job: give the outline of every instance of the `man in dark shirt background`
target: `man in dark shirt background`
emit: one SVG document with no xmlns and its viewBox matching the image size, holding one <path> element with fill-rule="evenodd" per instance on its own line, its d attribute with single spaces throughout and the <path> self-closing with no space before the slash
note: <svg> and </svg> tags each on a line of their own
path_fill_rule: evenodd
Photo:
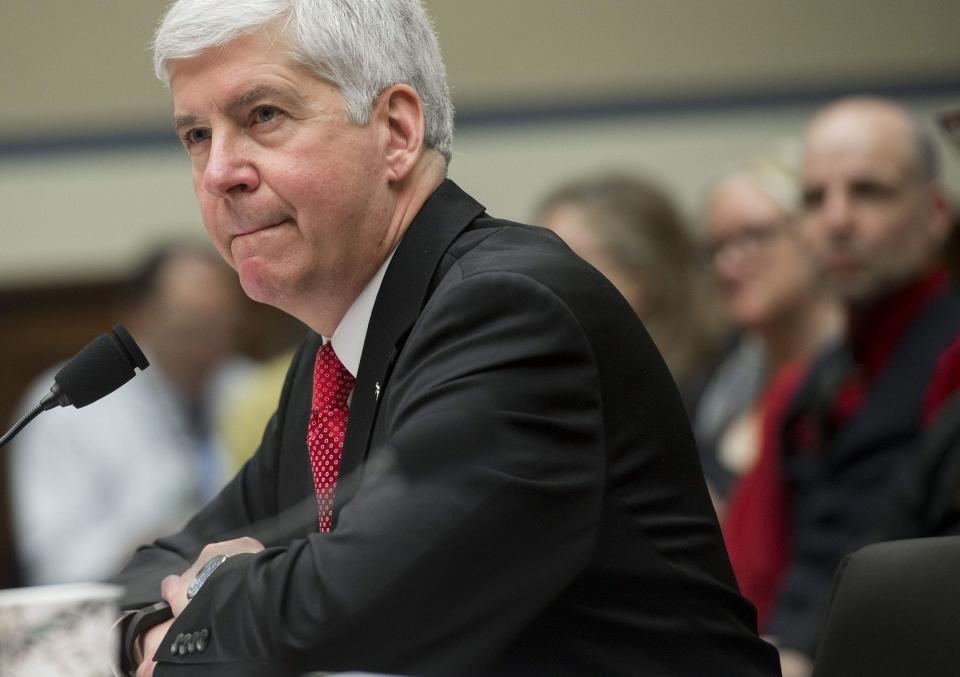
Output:
<svg viewBox="0 0 960 677">
<path fill-rule="evenodd" d="M 773 577 L 772 614 L 765 629 L 780 645 L 785 675 L 809 675 L 819 627 L 828 606 L 834 573 L 843 555 L 875 539 L 877 521 L 886 512 L 910 468 L 916 463 L 924 428 L 958 384 L 945 364 L 960 330 L 960 299 L 951 286 L 939 255 L 950 230 L 951 209 L 939 179 L 939 167 L 933 140 L 903 107 L 889 100 L 850 97 L 828 105 L 812 119 L 804 141 L 802 232 L 820 262 L 830 288 L 846 306 L 848 325 L 846 340 L 824 352 L 794 384 L 780 389 L 782 418 L 769 426 L 774 432 L 762 452 L 762 458 L 743 491 L 766 495 L 769 511 L 750 507 L 755 520 L 781 520 L 779 528 L 764 530 L 768 542 L 754 546 L 785 549 L 787 565 Z M 781 487 L 779 491 L 760 491 L 773 485 Z"/>
</svg>

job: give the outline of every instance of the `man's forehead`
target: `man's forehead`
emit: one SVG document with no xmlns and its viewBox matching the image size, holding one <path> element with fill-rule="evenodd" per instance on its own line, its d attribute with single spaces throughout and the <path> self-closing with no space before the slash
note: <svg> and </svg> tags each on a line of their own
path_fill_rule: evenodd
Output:
<svg viewBox="0 0 960 677">
<path fill-rule="evenodd" d="M 216 65 L 213 71 L 184 61 L 171 67 L 171 88 L 175 121 L 207 114 L 211 112 L 237 112 L 251 105 L 265 101 L 288 107 L 297 107 L 305 105 L 307 92 L 316 92 L 318 87 L 336 91 L 335 86 L 314 76 L 298 65 L 263 62 L 239 64 L 235 67 Z"/>
<path fill-rule="evenodd" d="M 808 130 L 804 145 L 803 162 L 805 173 L 813 168 L 828 170 L 861 165 L 881 170 L 908 168 L 914 158 L 914 153 L 909 122 L 897 109 L 865 106 L 852 106 L 829 111 L 815 119 Z"/>
<path fill-rule="evenodd" d="M 845 130 L 836 126 L 827 133 L 808 138 L 803 155 L 802 172 L 805 179 L 822 175 L 875 175 L 879 178 L 887 175 L 891 178 L 910 170 L 915 163 L 913 147 L 907 137 L 894 133 L 885 133 L 880 129 L 852 128 Z"/>
</svg>

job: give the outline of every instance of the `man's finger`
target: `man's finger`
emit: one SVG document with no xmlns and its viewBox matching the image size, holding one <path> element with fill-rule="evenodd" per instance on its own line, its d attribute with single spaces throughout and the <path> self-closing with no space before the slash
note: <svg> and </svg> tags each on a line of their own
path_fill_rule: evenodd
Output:
<svg viewBox="0 0 960 677">
<path fill-rule="evenodd" d="M 174 597 L 179 587 L 181 581 L 181 577 L 177 575 L 167 575 L 161 582 L 161 586 L 160 586 L 162 598 L 170 604 L 173 604 Z"/>
</svg>

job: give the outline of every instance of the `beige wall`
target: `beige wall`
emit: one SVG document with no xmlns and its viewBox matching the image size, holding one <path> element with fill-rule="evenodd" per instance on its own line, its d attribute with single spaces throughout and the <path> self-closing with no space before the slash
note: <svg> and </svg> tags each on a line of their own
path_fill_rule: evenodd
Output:
<svg viewBox="0 0 960 677">
<path fill-rule="evenodd" d="M 886 1 L 766 0 L 427 0 L 440 35 L 456 102 L 466 120 L 479 111 L 501 111 L 548 103 L 576 105 L 609 101 L 725 97 L 888 82 L 903 85 L 939 83 L 939 91 L 919 89 L 907 102 L 924 117 L 960 99 L 960 3 L 943 0 Z M 0 202 L 3 206 L 3 244 L 0 248 L 0 285 L 120 270 L 149 242 L 169 233 L 199 232 L 186 159 L 173 147 L 147 146 L 111 152 L 36 153 L 36 144 L 51 138 L 161 131 L 169 127 L 169 104 L 162 86 L 152 78 L 148 45 L 152 28 L 166 0 L 2 2 L 0 31 Z M 753 105 L 748 98 L 728 110 L 699 106 L 692 113 L 653 115 L 638 105 L 636 115 L 498 126 L 464 125 L 459 129 L 451 175 L 500 215 L 527 219 L 534 201 L 555 182 L 589 170 L 611 167 L 635 169 L 657 177 L 692 211 L 703 183 L 727 163 L 799 130 L 815 104 L 811 98 L 787 106 Z M 951 182 L 960 188 L 955 157 L 948 168 Z M 15 152 L 14 144 L 25 144 L 27 152 Z M 953 80 L 957 91 L 942 88 Z"/>
</svg>

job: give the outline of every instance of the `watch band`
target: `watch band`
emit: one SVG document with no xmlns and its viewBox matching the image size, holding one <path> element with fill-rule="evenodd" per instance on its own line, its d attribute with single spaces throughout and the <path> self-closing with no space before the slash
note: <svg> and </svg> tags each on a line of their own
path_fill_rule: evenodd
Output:
<svg viewBox="0 0 960 677">
<path fill-rule="evenodd" d="M 143 657 L 137 656 L 135 646 L 139 638 L 151 628 L 172 618 L 172 611 L 168 603 L 163 600 L 138 610 L 130 615 L 122 632 L 122 640 L 121 667 L 125 675 L 135 675 L 139 662 Z"/>
</svg>

